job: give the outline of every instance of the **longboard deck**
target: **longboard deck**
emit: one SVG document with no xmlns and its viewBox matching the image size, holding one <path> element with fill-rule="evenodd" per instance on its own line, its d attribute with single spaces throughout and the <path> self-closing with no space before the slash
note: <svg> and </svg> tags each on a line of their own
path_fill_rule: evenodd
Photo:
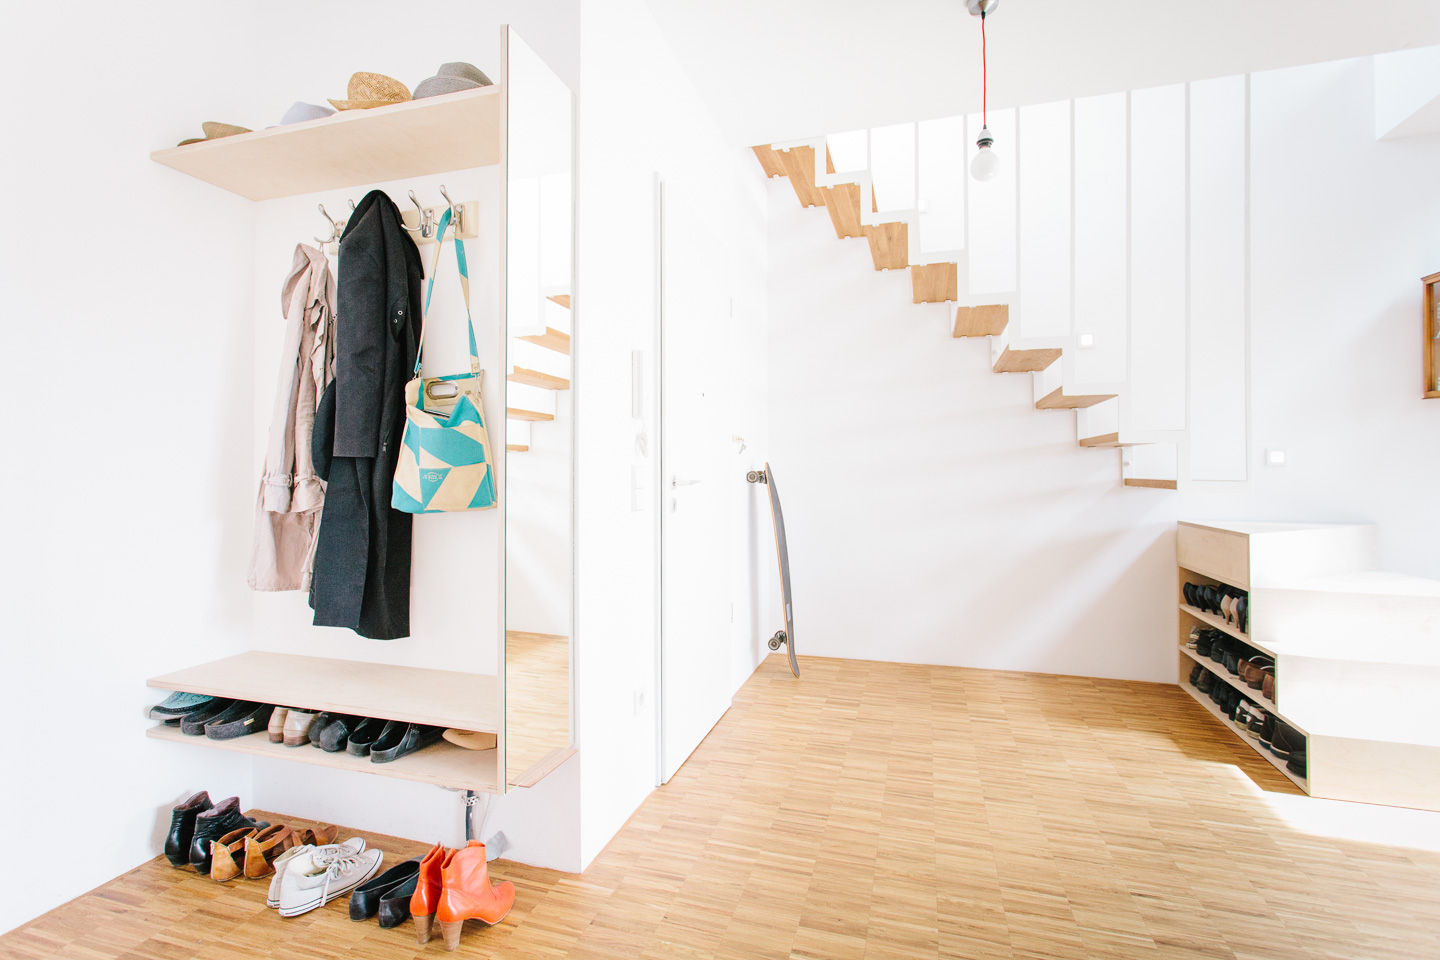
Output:
<svg viewBox="0 0 1440 960">
<path fill-rule="evenodd" d="M 768 461 L 765 465 L 765 476 L 772 516 L 782 592 L 783 613 L 785 626 L 785 645 L 792 673 L 798 678 L 799 674 L 795 651 L 795 634 L 793 625 L 791 584 L 786 536 L 781 506 L 771 467 Z"/>
</svg>

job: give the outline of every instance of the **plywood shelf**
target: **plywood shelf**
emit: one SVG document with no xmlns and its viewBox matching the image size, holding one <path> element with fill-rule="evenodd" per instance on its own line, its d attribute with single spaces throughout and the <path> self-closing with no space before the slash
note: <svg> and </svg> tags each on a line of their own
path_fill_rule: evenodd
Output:
<svg viewBox="0 0 1440 960">
<path fill-rule="evenodd" d="M 1269 712 L 1284 719 L 1273 700 L 1264 696 L 1261 691 L 1250 687 L 1238 677 L 1230 675 L 1223 665 L 1201 655 L 1182 644 L 1179 649 L 1187 658 L 1203 667 L 1218 678 L 1241 693 L 1245 698 L 1263 707 Z M 1297 726 L 1291 722 L 1290 726 Z"/>
<path fill-rule="evenodd" d="M 1254 642 L 1248 633 L 1240 630 L 1234 625 L 1226 622 L 1222 617 L 1181 602 L 1178 606 L 1179 611 L 1188 615 L 1197 620 L 1253 647 L 1260 652 L 1273 657 L 1275 653 L 1261 645 Z"/>
<path fill-rule="evenodd" d="M 148 679 L 149 687 L 229 698 L 495 733 L 499 731 L 498 687 L 494 676 L 258 651 L 251 651 Z"/>
<path fill-rule="evenodd" d="M 1303 791 L 1308 792 L 1308 786 L 1306 778 L 1299 777 L 1289 770 L 1285 761 L 1276 756 L 1247 734 L 1245 730 L 1227 717 L 1209 697 L 1187 682 L 1181 682 L 1180 687 L 1221 723 L 1279 771 L 1283 775 Z"/>
<path fill-rule="evenodd" d="M 501 158 L 500 116 L 503 97 L 500 85 L 364 110 L 343 111 L 321 119 L 155 151 L 152 160 L 252 200 L 264 200 L 498 164 Z"/>
<path fill-rule="evenodd" d="M 212 740 L 203 736 L 187 736 L 176 727 L 161 725 L 147 729 L 147 737 L 167 742 L 186 744 L 265 758 L 420 782 L 453 789 L 467 789 L 490 793 L 498 792 L 498 758 L 495 750 L 475 751 L 464 749 L 443 741 L 389 763 L 378 763 L 343 752 L 329 753 L 312 746 L 288 747 L 270 742 L 263 732 L 226 740 Z"/>
</svg>

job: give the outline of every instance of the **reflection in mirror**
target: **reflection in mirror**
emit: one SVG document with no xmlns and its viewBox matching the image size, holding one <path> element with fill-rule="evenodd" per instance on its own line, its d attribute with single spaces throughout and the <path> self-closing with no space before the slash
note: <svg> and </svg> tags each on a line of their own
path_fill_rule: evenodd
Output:
<svg viewBox="0 0 1440 960">
<path fill-rule="evenodd" d="M 520 786 L 532 781 L 565 756 L 571 742 L 571 680 L 573 500 L 572 368 L 570 351 L 573 230 L 573 94 L 512 29 L 507 32 L 507 191 L 506 238 L 507 402 L 505 496 L 506 543 L 505 762 L 507 783 Z"/>
</svg>

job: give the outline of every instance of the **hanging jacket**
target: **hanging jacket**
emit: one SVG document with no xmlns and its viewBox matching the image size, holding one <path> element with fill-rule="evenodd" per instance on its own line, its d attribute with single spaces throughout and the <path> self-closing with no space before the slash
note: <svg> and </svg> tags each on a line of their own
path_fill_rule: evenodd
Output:
<svg viewBox="0 0 1440 960">
<path fill-rule="evenodd" d="M 385 640 L 408 636 L 412 516 L 391 509 L 392 486 L 404 420 L 404 386 L 413 372 L 420 334 L 422 269 L 419 251 L 404 227 L 399 209 L 382 191 L 371 191 L 355 208 L 341 237 L 335 337 L 335 380 L 322 398 L 312 443 L 316 468 L 327 483 L 325 515 L 319 531 L 310 601 L 316 625 L 347 627 L 366 637 Z"/>
<path fill-rule="evenodd" d="M 296 246 L 290 269 L 282 286 L 281 307 L 285 324 L 285 335 L 269 434 L 269 441 L 255 509 L 254 540 L 248 579 L 252 589 L 270 591 L 309 589 L 313 552 L 325 488 L 313 465 L 311 443 L 317 404 L 334 375 L 334 342 L 332 327 L 337 287 L 324 252 L 303 243 Z"/>
</svg>

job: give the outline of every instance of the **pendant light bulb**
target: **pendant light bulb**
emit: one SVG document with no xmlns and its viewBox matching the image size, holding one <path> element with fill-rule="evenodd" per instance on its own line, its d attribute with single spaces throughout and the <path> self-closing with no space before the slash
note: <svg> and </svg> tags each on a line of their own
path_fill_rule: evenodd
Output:
<svg viewBox="0 0 1440 960">
<path fill-rule="evenodd" d="M 978 150 L 970 162 L 970 174 L 978 181 L 988 181 L 994 178 L 999 171 L 1000 159 L 993 149 L 993 139 L 987 127 L 983 127 L 976 144 Z"/>
</svg>

